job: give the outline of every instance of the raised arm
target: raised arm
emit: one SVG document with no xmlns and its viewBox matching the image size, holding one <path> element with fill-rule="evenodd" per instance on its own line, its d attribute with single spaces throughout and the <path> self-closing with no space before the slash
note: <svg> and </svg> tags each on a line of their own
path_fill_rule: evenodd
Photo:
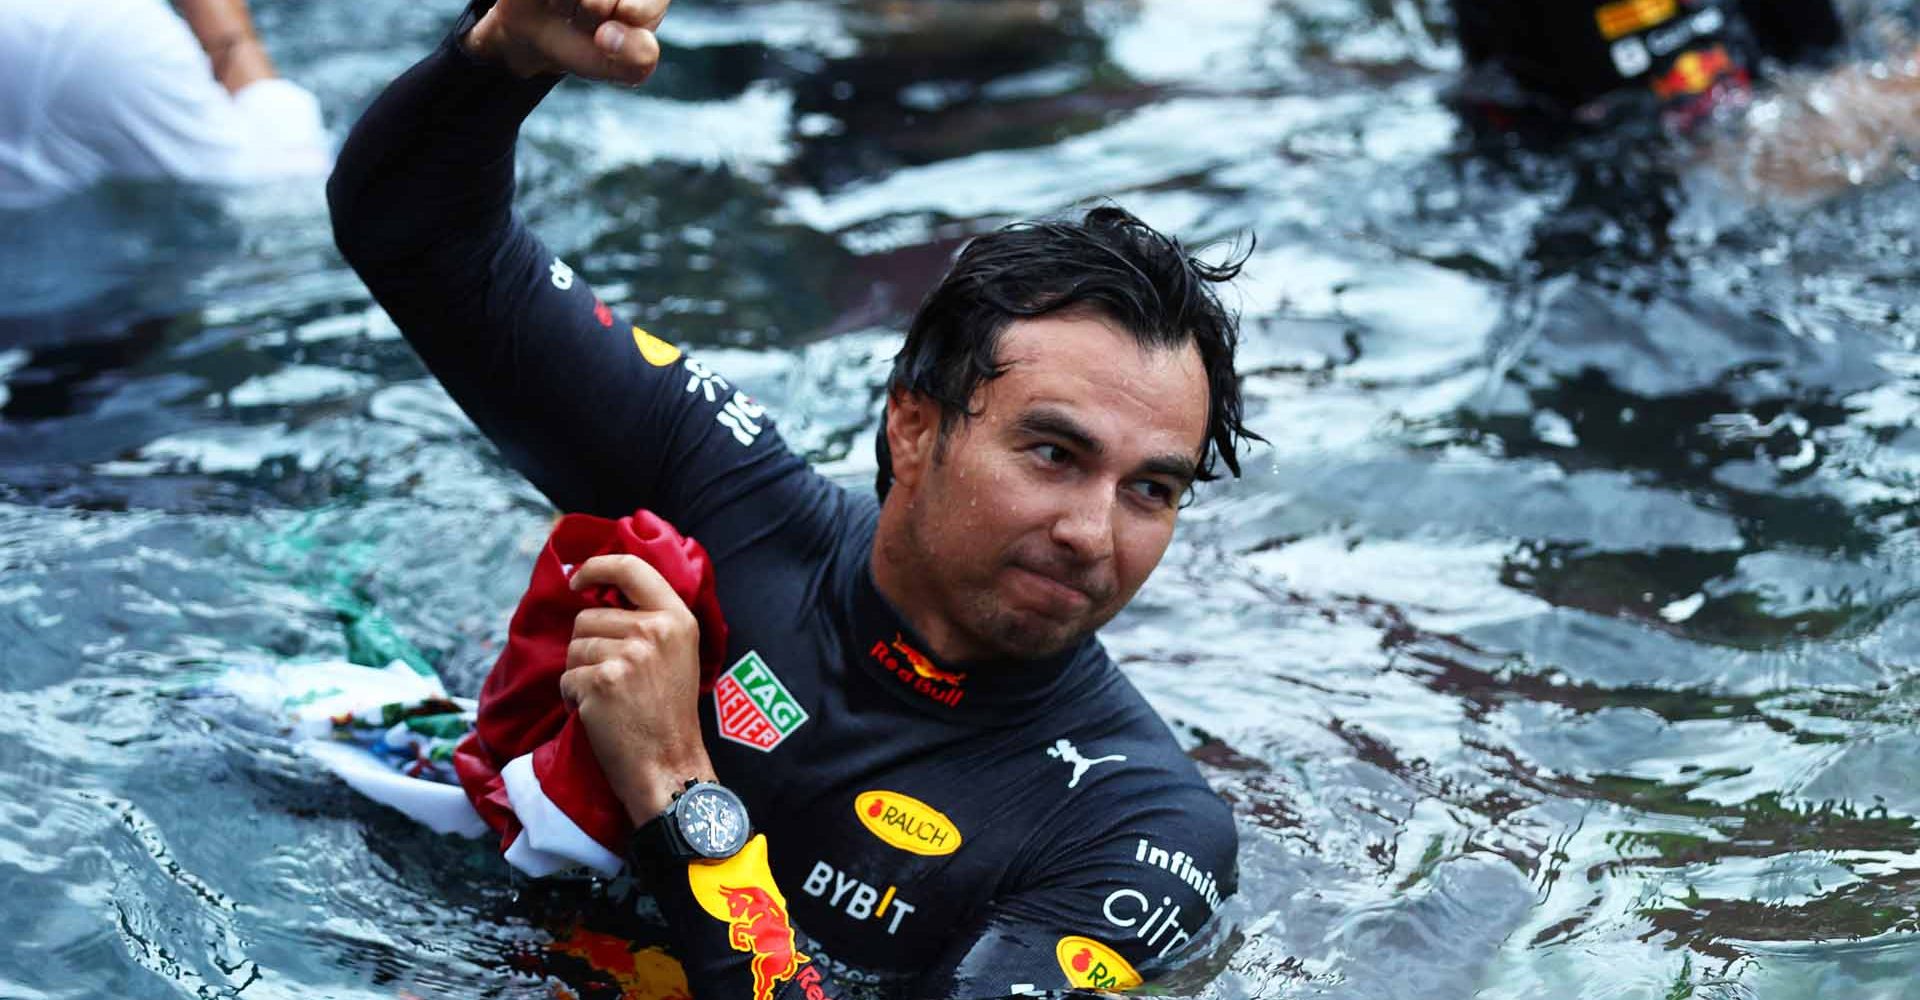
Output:
<svg viewBox="0 0 1920 1000">
<path fill-rule="evenodd" d="M 648 506 L 687 532 L 788 454 L 753 401 L 666 342 L 615 318 L 569 265 L 549 251 L 513 214 L 514 151 L 521 123 L 566 72 L 636 83 L 650 74 L 659 52 L 651 30 L 664 12 L 667 0 L 579 0 L 579 13 L 564 17 L 543 0 L 505 0 L 496 7 L 473 2 L 447 41 L 394 82 L 369 108 L 348 139 L 327 189 L 338 246 L 435 375 L 506 457 L 561 509 L 619 517 Z"/>
</svg>

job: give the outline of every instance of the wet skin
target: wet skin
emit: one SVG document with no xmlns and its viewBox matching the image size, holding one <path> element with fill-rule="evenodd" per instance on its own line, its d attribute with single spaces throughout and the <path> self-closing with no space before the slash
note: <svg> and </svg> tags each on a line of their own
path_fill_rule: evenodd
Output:
<svg viewBox="0 0 1920 1000">
<path fill-rule="evenodd" d="M 1197 349 L 1190 342 L 1170 350 L 1140 347 L 1127 332 L 1092 314 L 1079 313 L 1016 321 L 1003 333 L 998 354 L 1007 371 L 975 392 L 973 418 L 953 423 L 942 441 L 937 404 L 916 394 L 896 393 L 889 400 L 888 431 L 896 483 L 883 508 L 872 563 L 876 585 L 947 661 L 1038 657 L 1059 651 L 1105 624 L 1131 599 L 1163 556 L 1203 446 L 1208 409 L 1207 383 Z"/>
</svg>

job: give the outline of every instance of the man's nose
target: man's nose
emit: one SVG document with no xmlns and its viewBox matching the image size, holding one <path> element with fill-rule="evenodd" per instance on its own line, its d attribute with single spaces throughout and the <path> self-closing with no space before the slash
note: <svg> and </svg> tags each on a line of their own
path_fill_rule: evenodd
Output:
<svg viewBox="0 0 1920 1000">
<path fill-rule="evenodd" d="M 1051 533 L 1054 541 L 1070 549 L 1083 562 L 1099 562 L 1111 556 L 1113 551 L 1113 516 L 1116 499 L 1115 490 L 1110 483 L 1074 491 L 1054 520 Z"/>
</svg>

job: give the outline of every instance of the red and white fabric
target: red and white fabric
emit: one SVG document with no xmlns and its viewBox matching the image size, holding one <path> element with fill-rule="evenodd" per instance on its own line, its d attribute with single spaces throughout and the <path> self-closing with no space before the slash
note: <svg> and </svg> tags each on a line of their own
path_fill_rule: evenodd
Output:
<svg viewBox="0 0 1920 1000">
<path fill-rule="evenodd" d="M 455 750 L 454 766 L 474 808 L 500 838 L 505 859 L 529 875 L 543 876 L 581 864 L 608 877 L 622 869 L 621 847 L 632 831 L 630 820 L 599 766 L 582 723 L 561 698 L 559 683 L 577 614 L 590 607 L 627 607 L 623 597 L 611 588 L 569 589 L 572 571 L 592 557 L 609 554 L 636 554 L 660 573 L 692 610 L 700 625 L 701 689 L 708 692 L 721 669 L 726 647 L 726 626 L 718 604 L 711 562 L 702 547 L 648 511 L 615 520 L 577 514 L 562 517 L 537 558 L 528 587 L 510 623 L 507 645 L 481 690 L 476 726 Z"/>
</svg>

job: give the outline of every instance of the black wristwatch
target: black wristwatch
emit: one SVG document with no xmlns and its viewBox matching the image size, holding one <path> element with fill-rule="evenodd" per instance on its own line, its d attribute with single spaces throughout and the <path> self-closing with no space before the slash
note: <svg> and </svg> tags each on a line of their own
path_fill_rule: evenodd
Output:
<svg viewBox="0 0 1920 1000">
<path fill-rule="evenodd" d="M 628 864 L 643 870 L 665 861 L 721 860 L 733 856 L 745 845 L 752 833 L 745 805 L 734 792 L 715 782 L 689 779 L 683 789 L 677 792 L 664 812 L 635 831 L 628 844 Z"/>
</svg>

